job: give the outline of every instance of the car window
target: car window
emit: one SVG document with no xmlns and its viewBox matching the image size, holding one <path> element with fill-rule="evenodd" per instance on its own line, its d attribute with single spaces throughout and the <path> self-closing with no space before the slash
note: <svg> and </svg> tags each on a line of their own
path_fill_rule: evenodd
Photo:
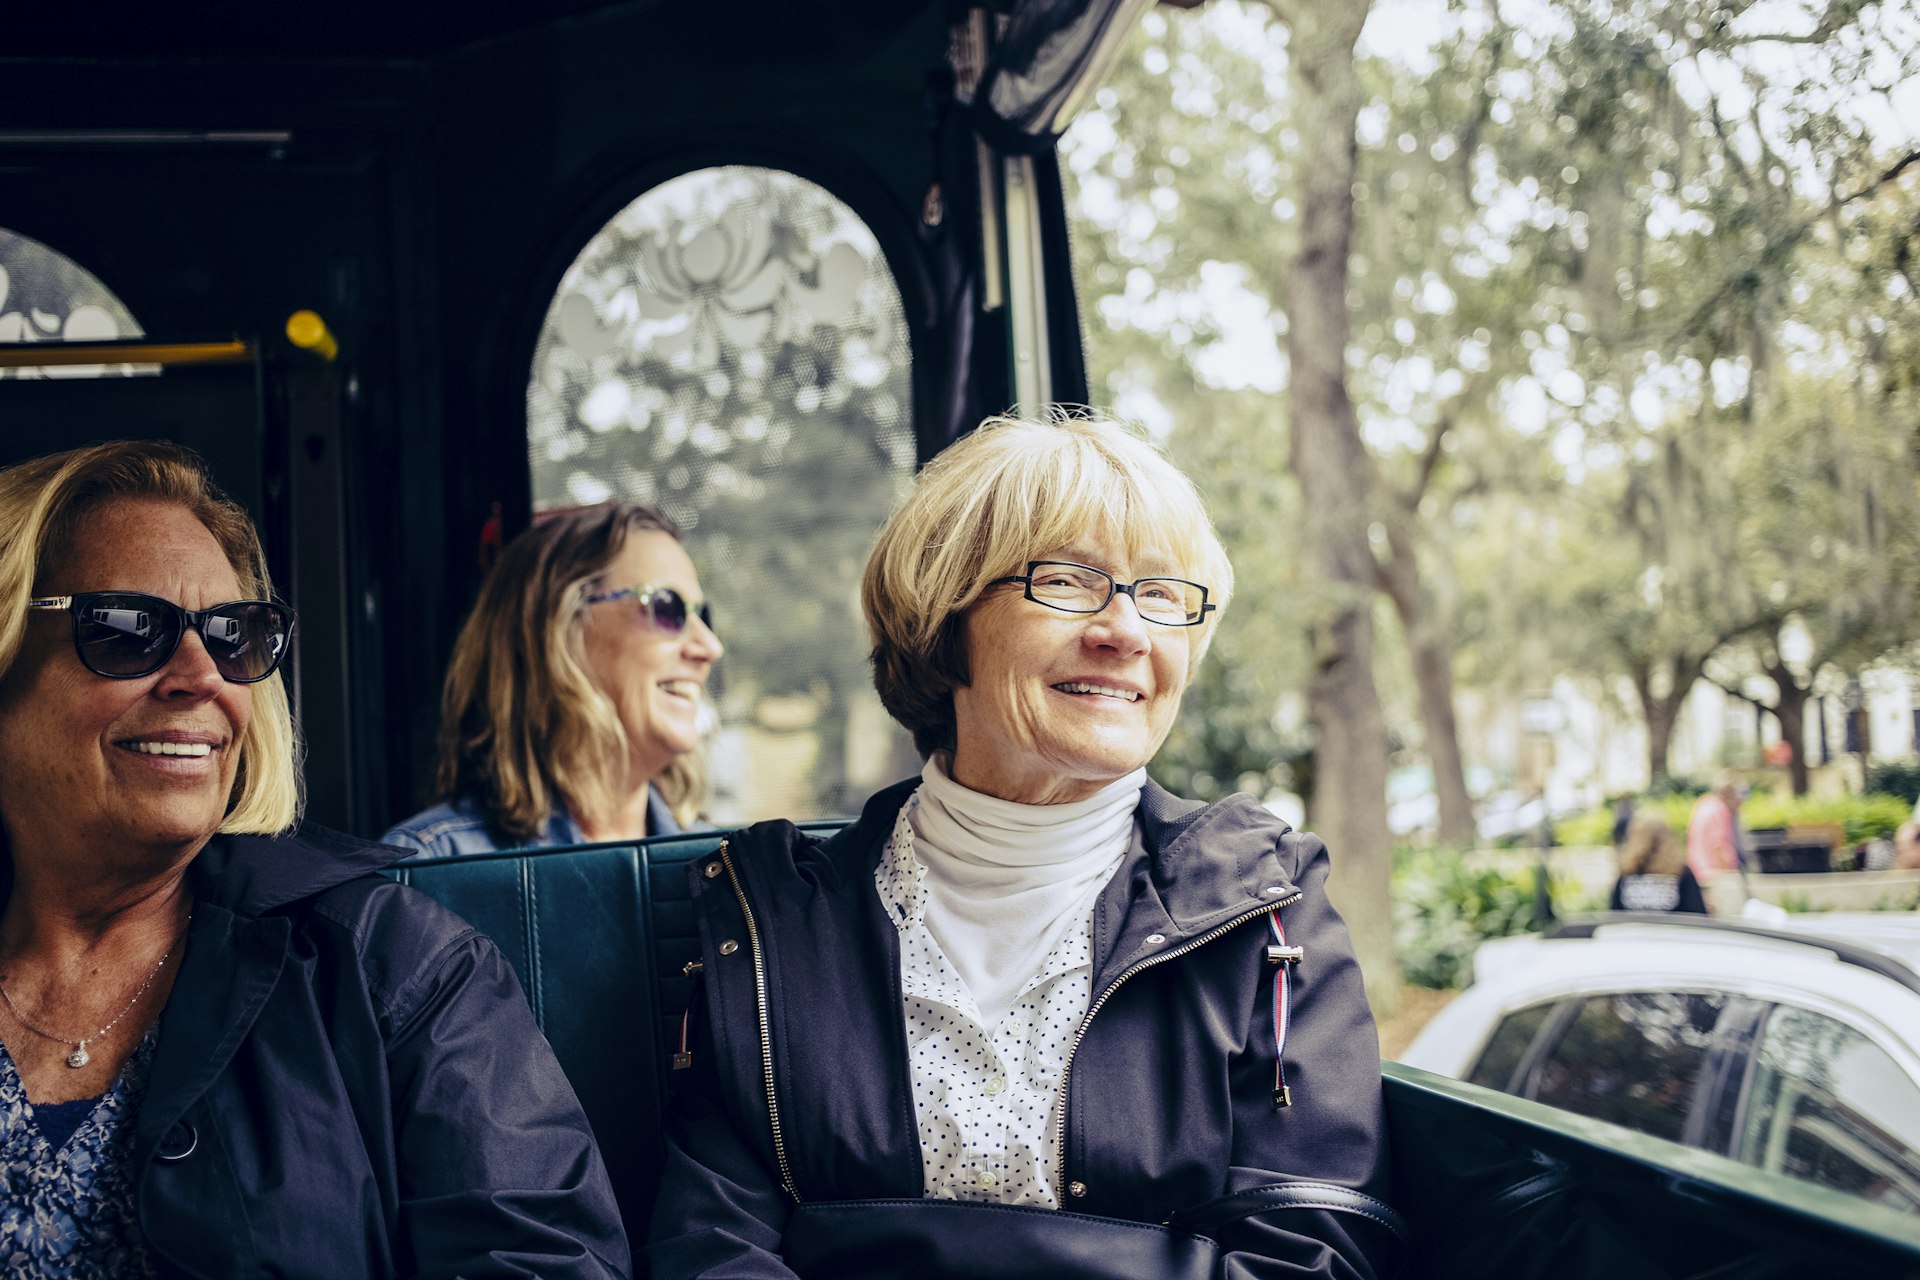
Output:
<svg viewBox="0 0 1920 1280">
<path fill-rule="evenodd" d="M 1472 1083 L 1507 1092 L 1514 1092 L 1515 1075 L 1523 1065 L 1536 1036 L 1557 1004 L 1550 1001 L 1509 1013 L 1500 1023 L 1466 1078 Z"/>
<path fill-rule="evenodd" d="M 1855 1028 L 1805 1009 L 1781 1004 L 1772 1011 L 1762 1034 L 1737 1154 L 1744 1163 L 1857 1195 L 1905 1212 L 1920 1212 L 1920 1088 L 1886 1052 Z"/>
<path fill-rule="evenodd" d="M 1725 993 L 1638 992 L 1588 997 L 1548 1051 L 1534 1075 L 1531 1095 L 1539 1101 L 1677 1142 L 1681 1139 L 1717 1020 L 1729 998 Z"/>
</svg>

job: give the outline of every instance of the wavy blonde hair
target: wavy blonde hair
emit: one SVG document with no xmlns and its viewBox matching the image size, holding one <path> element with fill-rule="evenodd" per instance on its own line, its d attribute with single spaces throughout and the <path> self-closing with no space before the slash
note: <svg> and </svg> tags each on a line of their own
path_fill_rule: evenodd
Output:
<svg viewBox="0 0 1920 1280">
<path fill-rule="evenodd" d="M 273 598 L 260 540 L 248 515 L 213 483 L 199 457 L 179 445 L 161 441 L 116 441 L 41 457 L 0 470 L 0 681 L 9 676 L 24 641 L 29 602 L 39 583 L 58 562 L 87 514 L 102 503 L 117 500 L 149 500 L 175 504 L 187 510 L 212 534 L 234 572 L 243 598 Z M 282 671 L 252 686 L 252 710 L 240 743 L 236 780 L 220 832 L 273 834 L 285 830 L 298 819 L 304 803 L 298 769 L 299 749 Z"/>
<path fill-rule="evenodd" d="M 1635 815 L 1630 822 L 1622 844 L 1620 859 L 1620 874 L 1624 876 L 1645 874 L 1676 875 L 1687 865 L 1685 846 L 1663 815 L 1649 812 Z"/>
<path fill-rule="evenodd" d="M 1196 627 L 1188 658 L 1188 679 L 1202 659 L 1233 590 L 1233 571 L 1195 486 L 1136 428 L 1096 414 L 1058 412 L 1048 420 L 994 417 L 932 460 L 879 533 L 862 577 L 862 602 L 872 641 L 875 685 L 884 706 L 910 732 L 923 755 L 955 746 L 953 690 L 971 681 L 964 643 L 966 613 L 995 578 L 1021 573 L 1029 560 L 1091 536 L 1117 544 L 1137 565 L 1150 557 L 1171 558 L 1179 573 L 1206 586 L 1217 611 Z"/>
<path fill-rule="evenodd" d="M 593 680 L 586 663 L 584 637 L 586 599 L 634 533 L 653 531 L 681 539 L 678 525 L 651 506 L 626 502 L 563 513 L 519 534 L 502 550 L 457 638 L 443 690 L 435 800 L 472 796 L 484 803 L 495 826 L 514 838 L 536 839 L 560 802 L 604 813 L 631 791 L 624 773 L 629 743 L 615 705 Z M 703 750 L 677 757 L 652 783 L 680 823 L 691 823 L 705 797 L 706 773 Z"/>
</svg>

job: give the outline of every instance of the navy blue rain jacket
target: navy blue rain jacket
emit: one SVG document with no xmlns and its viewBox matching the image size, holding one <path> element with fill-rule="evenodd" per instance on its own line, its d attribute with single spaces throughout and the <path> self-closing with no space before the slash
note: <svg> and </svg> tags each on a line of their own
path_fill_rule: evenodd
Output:
<svg viewBox="0 0 1920 1280">
<path fill-rule="evenodd" d="M 1065 1211 L 1137 1223 L 1191 1225 L 1220 1246 L 1215 1277 L 1371 1277 L 1391 1274 L 1402 1249 L 1398 1219 L 1381 1200 L 1387 1179 L 1377 1038 L 1346 929 L 1326 898 L 1327 850 L 1242 795 L 1209 806 L 1180 801 L 1149 781 L 1138 814 L 1145 848 L 1125 861 L 1094 907 L 1092 1007 L 1069 1070 L 1058 1202 Z M 874 889 L 874 870 L 915 780 L 878 794 L 855 825 L 822 842 L 785 823 L 759 823 L 689 869 L 704 965 L 691 1019 L 691 1064 L 676 1073 L 667 1164 L 648 1250 L 655 1278 L 789 1276 L 782 1245 L 797 1204 L 922 1198 L 924 1184 L 899 983 L 898 936 Z M 1274 975 L 1267 916 L 1277 905 L 1288 943 L 1304 950 L 1293 972 L 1284 1070 L 1292 1105 L 1275 1106 Z M 767 1053 L 762 1050 L 760 989 L 764 984 Z"/>
<path fill-rule="evenodd" d="M 597 1280 L 628 1275 L 629 1253 L 613 1193 L 585 1116 L 532 1016 L 515 975 L 490 940 L 422 894 L 372 874 L 404 853 L 309 827 L 291 837 L 216 836 L 188 869 L 195 905 L 183 960 L 163 1014 L 131 1157 L 140 1223 L 162 1274 L 171 1277 L 560 1277 Z"/>
</svg>

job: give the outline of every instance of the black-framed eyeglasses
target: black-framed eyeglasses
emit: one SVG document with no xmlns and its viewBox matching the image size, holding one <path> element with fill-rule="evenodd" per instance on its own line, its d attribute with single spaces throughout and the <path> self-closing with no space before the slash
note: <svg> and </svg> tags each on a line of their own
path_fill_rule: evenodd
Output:
<svg viewBox="0 0 1920 1280">
<path fill-rule="evenodd" d="M 91 673 L 114 680 L 147 676 L 163 668 L 173 657 L 188 628 L 197 631 L 219 675 L 230 683 L 251 684 L 269 677 L 287 655 L 295 619 L 294 611 L 283 603 L 262 600 L 226 602 L 201 611 L 188 610 L 160 597 L 136 592 L 108 591 L 31 599 L 26 606 L 33 610 L 64 610 L 72 613 L 75 650 L 81 662 Z"/>
<path fill-rule="evenodd" d="M 665 635 L 674 636 L 681 634 L 687 626 L 690 611 L 688 602 L 676 589 L 666 586 L 649 585 L 588 594 L 585 603 L 592 604 L 630 600 L 636 603 L 640 612 L 654 629 Z M 713 626 L 710 602 L 703 601 L 691 610 L 710 631 Z"/>
<path fill-rule="evenodd" d="M 1074 562 L 1029 561 L 1026 574 L 998 578 L 988 585 L 1023 583 L 1026 599 L 1063 612 L 1092 615 L 1104 609 L 1116 593 L 1130 595 L 1143 619 L 1167 626 L 1193 626 L 1218 607 L 1207 602 L 1208 589 L 1197 582 L 1167 577 L 1143 578 L 1131 583 L 1120 583 L 1103 570 Z"/>
</svg>

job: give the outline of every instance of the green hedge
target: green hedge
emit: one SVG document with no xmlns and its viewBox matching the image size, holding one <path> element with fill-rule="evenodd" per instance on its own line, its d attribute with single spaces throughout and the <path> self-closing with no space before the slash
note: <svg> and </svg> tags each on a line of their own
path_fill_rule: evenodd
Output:
<svg viewBox="0 0 1920 1280">
<path fill-rule="evenodd" d="M 1920 762 L 1878 764 L 1869 768 L 1864 789 L 1869 793 L 1896 796 L 1911 806 L 1920 799 Z"/>
<path fill-rule="evenodd" d="M 1396 948 L 1404 979 L 1413 985 L 1438 989 L 1454 989 L 1468 980 L 1473 952 L 1482 941 L 1534 930 L 1535 880 L 1532 870 L 1509 874 L 1493 868 L 1468 866 L 1459 851 L 1403 848 L 1396 853 L 1392 884 Z M 1556 913 L 1563 915 L 1603 909 L 1606 903 L 1583 901 L 1577 885 L 1554 880 L 1549 887 Z"/>
<path fill-rule="evenodd" d="M 1757 791 L 1741 808 L 1742 827 L 1753 829 L 1812 824 L 1839 824 L 1849 845 L 1880 837 L 1889 837 L 1912 813 L 1911 802 L 1884 793 L 1841 797 L 1792 797 Z M 1556 839 L 1563 845 L 1605 845 L 1610 843 L 1614 818 L 1611 810 L 1597 810 L 1556 823 Z M 1676 832 L 1684 836 L 1696 798 L 1682 796 L 1640 801 L 1638 812 L 1661 812 Z"/>
</svg>

